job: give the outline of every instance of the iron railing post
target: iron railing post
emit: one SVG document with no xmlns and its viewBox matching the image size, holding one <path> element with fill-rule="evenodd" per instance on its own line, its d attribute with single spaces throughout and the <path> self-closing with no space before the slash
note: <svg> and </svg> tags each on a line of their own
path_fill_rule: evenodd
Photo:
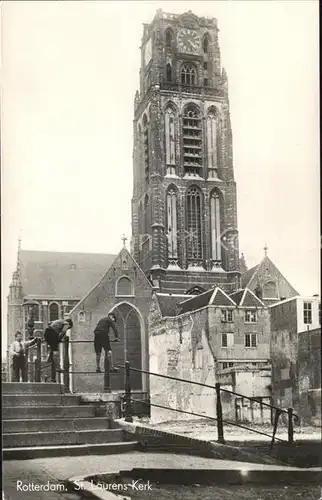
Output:
<svg viewBox="0 0 322 500">
<path fill-rule="evenodd" d="M 110 358 L 110 353 L 106 351 L 105 350 L 104 367 L 104 392 L 110 393 L 111 392 L 110 375 L 110 365 L 111 367 Z"/>
<path fill-rule="evenodd" d="M 35 370 L 35 382 L 41 382 L 41 339 L 39 338 L 37 340 L 36 347 L 36 351 Z"/>
<path fill-rule="evenodd" d="M 272 449 L 275 441 L 275 437 L 277 429 L 279 418 L 280 414 L 282 413 L 280 409 L 276 409 L 275 414 L 274 423 L 272 439 L 269 450 L 270 453 Z"/>
<path fill-rule="evenodd" d="M 289 443 L 293 443 L 294 439 L 294 435 L 293 420 L 293 408 L 288 408 L 288 441 Z"/>
<path fill-rule="evenodd" d="M 130 365 L 129 361 L 125 361 L 125 396 L 124 400 L 125 408 L 125 421 L 128 422 L 133 422 L 132 409 L 131 396 L 130 375 Z"/>
<path fill-rule="evenodd" d="M 224 438 L 223 421 L 222 409 L 221 398 L 221 394 L 220 383 L 216 383 L 215 385 L 216 393 L 216 407 L 217 427 L 217 434 L 218 434 L 217 438 L 217 442 L 224 444 L 225 442 Z"/>
<path fill-rule="evenodd" d="M 70 386 L 70 377 L 69 370 L 70 366 L 69 357 L 69 337 L 66 336 L 64 341 L 62 345 L 63 345 L 63 371 L 64 369 L 63 375 L 63 379 L 64 387 L 66 392 L 69 392 Z"/>
</svg>

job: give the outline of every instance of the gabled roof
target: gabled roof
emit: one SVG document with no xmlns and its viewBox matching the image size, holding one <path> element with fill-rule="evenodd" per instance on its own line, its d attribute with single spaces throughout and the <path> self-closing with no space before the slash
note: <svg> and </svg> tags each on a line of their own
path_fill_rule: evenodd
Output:
<svg viewBox="0 0 322 500">
<path fill-rule="evenodd" d="M 180 294 L 180 295 L 165 294 L 161 293 L 156 293 L 155 295 L 157 299 L 162 316 L 173 317 L 178 314 L 178 306 L 183 300 L 187 298 L 187 295 Z"/>
<path fill-rule="evenodd" d="M 183 313 L 197 310 L 208 305 L 214 305 L 220 307 L 232 306 L 236 306 L 235 302 L 222 290 L 218 286 L 205 292 L 199 295 L 193 297 L 188 300 L 186 300 L 180 304 L 178 312 L 179 314 L 183 314 Z"/>
<path fill-rule="evenodd" d="M 252 291 L 247 288 L 243 289 L 241 289 L 231 294 L 230 293 L 230 298 L 232 298 L 236 304 L 237 305 L 241 307 L 265 307 L 265 305 Z"/>
<path fill-rule="evenodd" d="M 230 298 L 237 304 L 235 305 L 239 305 L 243 297 L 244 291 L 244 289 L 240 289 L 235 292 L 231 294 L 230 293 Z"/>
<path fill-rule="evenodd" d="M 210 305 L 223 306 L 236 306 L 236 304 L 224 291 L 217 287 L 214 292 L 212 297 L 210 301 Z"/>
<path fill-rule="evenodd" d="M 213 295 L 214 291 L 214 289 L 210 289 L 210 290 L 195 296 L 187 300 L 182 301 L 179 307 L 179 314 L 199 309 L 208 305 Z"/>
<path fill-rule="evenodd" d="M 117 256 L 110 254 L 59 252 L 26 250 L 20 250 L 20 275 L 24 296 L 43 297 L 70 298 L 80 299 L 98 282 Z"/>
</svg>

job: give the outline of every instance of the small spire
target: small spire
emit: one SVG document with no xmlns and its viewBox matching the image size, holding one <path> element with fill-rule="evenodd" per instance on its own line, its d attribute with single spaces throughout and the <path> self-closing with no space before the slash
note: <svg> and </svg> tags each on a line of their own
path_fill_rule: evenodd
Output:
<svg viewBox="0 0 322 500">
<path fill-rule="evenodd" d="M 266 242 L 264 248 L 265 257 L 267 257 L 268 247 Z"/>
<path fill-rule="evenodd" d="M 129 239 L 123 234 L 121 238 L 121 239 L 123 242 L 123 247 L 126 248 L 126 241 Z"/>
</svg>

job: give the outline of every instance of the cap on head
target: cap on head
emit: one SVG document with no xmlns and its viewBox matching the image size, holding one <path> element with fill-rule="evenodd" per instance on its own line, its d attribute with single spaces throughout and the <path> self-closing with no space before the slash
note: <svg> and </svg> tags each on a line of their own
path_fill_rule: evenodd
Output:
<svg viewBox="0 0 322 500">
<path fill-rule="evenodd" d="M 109 313 L 108 316 L 112 318 L 113 318 L 114 321 L 116 321 L 116 317 L 114 313 Z"/>
<path fill-rule="evenodd" d="M 15 338 L 16 337 L 19 335 L 23 336 L 22 335 L 22 332 L 21 331 L 17 331 L 15 334 Z"/>
</svg>

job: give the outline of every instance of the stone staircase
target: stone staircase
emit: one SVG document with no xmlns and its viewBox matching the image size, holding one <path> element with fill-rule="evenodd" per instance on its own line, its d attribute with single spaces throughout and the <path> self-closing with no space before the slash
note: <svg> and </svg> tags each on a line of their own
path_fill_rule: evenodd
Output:
<svg viewBox="0 0 322 500">
<path fill-rule="evenodd" d="M 27 459 L 39 457 L 52 456 L 119 453 L 135 449 L 139 443 L 135 441 L 125 441 L 125 435 L 123 430 L 118 428 L 112 428 L 109 420 L 104 416 L 104 409 L 100 409 L 97 404 L 81 404 L 80 397 L 76 395 L 64 393 L 64 388 L 58 384 L 52 383 L 2 383 L 2 420 L 3 442 L 3 459 Z"/>
</svg>

